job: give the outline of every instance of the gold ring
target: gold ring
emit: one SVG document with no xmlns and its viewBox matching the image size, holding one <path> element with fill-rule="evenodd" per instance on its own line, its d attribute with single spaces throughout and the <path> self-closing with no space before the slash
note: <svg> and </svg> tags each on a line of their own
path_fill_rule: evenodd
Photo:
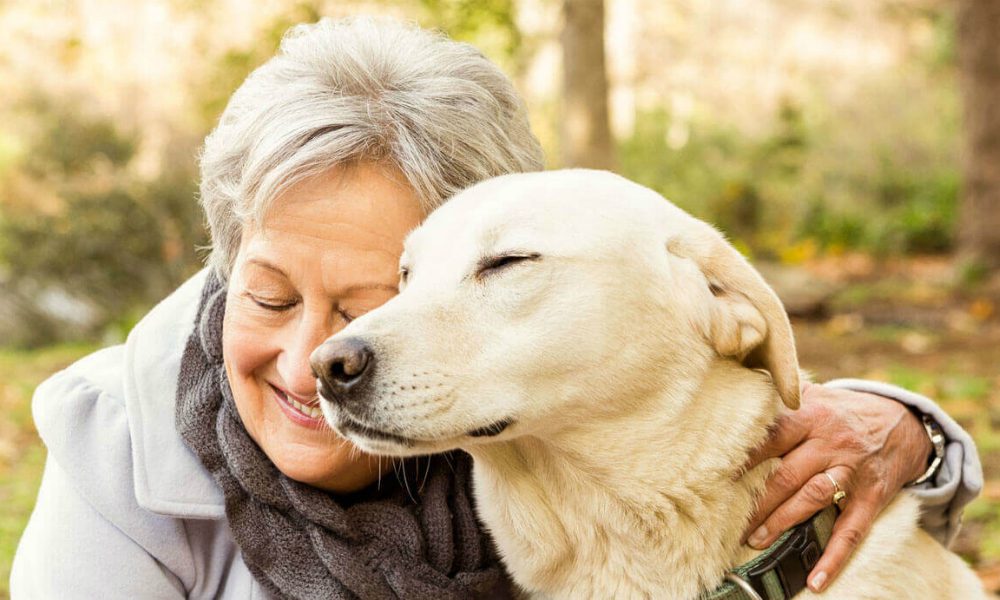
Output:
<svg viewBox="0 0 1000 600">
<path fill-rule="evenodd" d="M 847 497 L 847 493 L 841 489 L 839 484 L 828 472 L 824 471 L 824 475 L 829 479 L 834 488 L 834 492 L 832 498 L 832 503 L 842 510 Z"/>
</svg>

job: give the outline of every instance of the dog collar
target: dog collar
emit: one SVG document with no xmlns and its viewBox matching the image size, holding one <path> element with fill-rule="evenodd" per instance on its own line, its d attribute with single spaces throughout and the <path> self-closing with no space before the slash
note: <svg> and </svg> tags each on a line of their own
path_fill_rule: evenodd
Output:
<svg viewBox="0 0 1000 600">
<path fill-rule="evenodd" d="M 699 600 L 777 600 L 789 600 L 805 588 L 808 575 L 819 559 L 831 536 L 838 509 L 833 505 L 813 515 L 810 519 L 787 531 L 761 554 L 752 560 L 733 569 L 727 576 L 727 580 L 713 590 L 700 595 Z M 756 598 L 750 593 L 751 589 L 757 594 Z"/>
</svg>

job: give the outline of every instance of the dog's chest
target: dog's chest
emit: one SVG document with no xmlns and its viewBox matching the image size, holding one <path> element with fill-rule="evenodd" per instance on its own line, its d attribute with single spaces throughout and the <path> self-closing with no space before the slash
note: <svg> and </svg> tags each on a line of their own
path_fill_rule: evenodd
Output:
<svg viewBox="0 0 1000 600">
<path fill-rule="evenodd" d="M 493 535 L 503 558 L 515 580 L 525 589 L 556 598 L 602 597 L 695 597 L 708 581 L 714 581 L 721 566 L 735 561 L 734 549 L 718 541 L 724 537 L 738 539 L 739 523 L 729 526 L 698 515 L 678 513 L 665 498 L 656 494 L 637 495 L 642 501 L 624 501 L 621 496 L 577 489 L 569 492 L 562 486 L 546 486 L 524 477 L 500 478 L 484 469 L 476 468 L 480 513 Z M 689 503 L 699 501 L 689 498 L 675 499 Z M 707 537 L 702 531 L 716 532 Z"/>
</svg>

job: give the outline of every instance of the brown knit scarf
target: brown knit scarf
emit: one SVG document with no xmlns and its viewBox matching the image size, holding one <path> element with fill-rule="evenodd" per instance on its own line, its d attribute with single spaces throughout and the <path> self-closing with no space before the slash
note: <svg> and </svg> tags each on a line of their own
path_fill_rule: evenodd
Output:
<svg viewBox="0 0 1000 600">
<path fill-rule="evenodd" d="M 419 476 L 407 486 L 390 474 L 381 483 L 351 497 L 339 497 L 283 476 L 250 437 L 237 412 L 222 360 L 222 332 L 226 290 L 222 283 L 212 275 L 203 290 L 195 331 L 189 338 L 182 358 L 177 397 L 176 426 L 189 447 L 194 451 L 222 488 L 229 527 L 253 576 L 277 597 L 304 599 L 430 599 L 437 600 L 509 596 L 509 585 L 490 543 L 475 517 L 471 491 L 471 458 L 461 453 L 421 459 Z"/>
</svg>

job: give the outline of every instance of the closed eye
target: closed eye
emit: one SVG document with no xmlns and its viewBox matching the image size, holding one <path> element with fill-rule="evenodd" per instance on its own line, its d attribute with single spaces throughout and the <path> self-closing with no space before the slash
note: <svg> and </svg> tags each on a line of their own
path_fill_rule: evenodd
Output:
<svg viewBox="0 0 1000 600">
<path fill-rule="evenodd" d="M 490 276 L 518 264 L 530 261 L 536 261 L 540 259 L 541 255 L 537 253 L 513 253 L 483 258 L 479 263 L 475 277 L 480 278 Z"/>
</svg>

